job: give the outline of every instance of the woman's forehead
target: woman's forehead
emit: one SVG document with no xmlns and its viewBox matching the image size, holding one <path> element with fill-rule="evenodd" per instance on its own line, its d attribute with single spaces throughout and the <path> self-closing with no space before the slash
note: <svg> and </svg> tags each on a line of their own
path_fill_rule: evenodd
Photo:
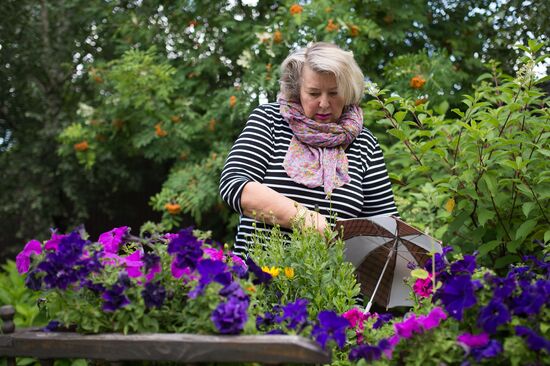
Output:
<svg viewBox="0 0 550 366">
<path fill-rule="evenodd" d="M 302 83 L 303 87 L 308 88 L 337 88 L 337 83 L 335 75 L 329 72 L 317 72 L 313 70 L 306 65 L 302 71 Z"/>
</svg>

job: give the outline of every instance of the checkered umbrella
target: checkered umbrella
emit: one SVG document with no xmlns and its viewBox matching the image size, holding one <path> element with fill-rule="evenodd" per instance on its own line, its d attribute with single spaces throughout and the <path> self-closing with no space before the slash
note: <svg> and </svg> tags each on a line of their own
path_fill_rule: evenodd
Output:
<svg viewBox="0 0 550 366">
<path fill-rule="evenodd" d="M 409 306 L 413 304 L 408 298 L 409 288 L 405 283 L 405 279 L 410 276 L 409 262 L 423 267 L 433 252 L 442 253 L 442 247 L 440 242 L 394 216 L 380 216 L 376 217 L 341 220 L 336 221 L 336 228 L 345 242 L 345 257 L 355 266 L 362 295 L 371 297 L 364 312 L 369 312 L 373 302 L 387 308 L 398 306 Z"/>
</svg>

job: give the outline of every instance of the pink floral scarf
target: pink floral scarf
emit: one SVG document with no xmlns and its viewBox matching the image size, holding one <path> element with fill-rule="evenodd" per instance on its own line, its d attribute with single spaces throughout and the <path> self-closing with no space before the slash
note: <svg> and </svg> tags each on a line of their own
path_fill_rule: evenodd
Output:
<svg viewBox="0 0 550 366">
<path fill-rule="evenodd" d="M 283 167 L 290 178 L 297 183 L 302 184 L 309 188 L 323 186 L 325 194 L 330 194 L 334 189 L 342 186 L 350 181 L 348 170 L 348 161 L 345 150 L 359 134 L 363 127 L 363 117 L 361 108 L 356 105 L 350 105 L 345 107 L 342 114 L 337 123 L 320 123 L 305 116 L 302 106 L 298 103 L 279 98 L 280 112 L 288 123 L 294 135 L 291 141 L 283 163 Z"/>
</svg>

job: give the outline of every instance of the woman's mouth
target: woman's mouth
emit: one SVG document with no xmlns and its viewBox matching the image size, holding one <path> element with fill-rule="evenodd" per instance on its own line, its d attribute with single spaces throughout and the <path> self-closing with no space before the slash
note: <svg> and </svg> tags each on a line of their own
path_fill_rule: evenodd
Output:
<svg viewBox="0 0 550 366">
<path fill-rule="evenodd" d="M 330 118 L 331 116 L 331 114 L 329 113 L 327 114 L 317 114 L 315 115 L 317 119 L 322 120 L 326 120 Z"/>
</svg>

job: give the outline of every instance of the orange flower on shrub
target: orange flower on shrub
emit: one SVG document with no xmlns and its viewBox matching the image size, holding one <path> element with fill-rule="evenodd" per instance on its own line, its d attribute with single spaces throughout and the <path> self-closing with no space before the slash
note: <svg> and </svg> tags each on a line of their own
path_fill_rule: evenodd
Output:
<svg viewBox="0 0 550 366">
<path fill-rule="evenodd" d="M 160 122 L 155 125 L 155 134 L 159 137 L 164 137 L 168 135 L 167 131 L 163 130 L 161 126 L 161 124 Z"/>
<path fill-rule="evenodd" d="M 349 32 L 351 37 L 355 37 L 359 35 L 360 34 L 360 30 L 358 26 L 354 25 L 350 25 L 352 26 L 349 26 Z"/>
<path fill-rule="evenodd" d="M 237 102 L 237 97 L 233 95 L 231 96 L 230 96 L 229 100 L 229 104 L 232 109 L 236 104 Z"/>
<path fill-rule="evenodd" d="M 281 43 L 283 39 L 282 33 L 278 30 L 274 32 L 273 37 L 273 41 L 276 43 Z"/>
<path fill-rule="evenodd" d="M 87 141 L 88 140 L 84 140 L 78 143 L 74 144 L 74 150 L 79 152 L 83 152 L 89 149 L 89 145 Z"/>
<path fill-rule="evenodd" d="M 291 15 L 301 14 L 303 10 L 303 7 L 298 4 L 294 4 L 290 7 L 290 11 Z"/>
<path fill-rule="evenodd" d="M 419 89 L 423 87 L 426 82 L 426 81 L 421 75 L 417 75 L 412 78 L 411 77 L 410 84 L 411 88 L 415 89 Z"/>
<path fill-rule="evenodd" d="M 176 215 L 180 213 L 181 211 L 181 207 L 179 204 L 175 203 L 166 203 L 164 207 L 168 212 L 168 213 L 172 215 Z"/>
<path fill-rule="evenodd" d="M 325 29 L 329 32 L 337 31 L 339 28 L 339 26 L 333 22 L 333 19 L 329 19 L 328 23 Z"/>
</svg>

